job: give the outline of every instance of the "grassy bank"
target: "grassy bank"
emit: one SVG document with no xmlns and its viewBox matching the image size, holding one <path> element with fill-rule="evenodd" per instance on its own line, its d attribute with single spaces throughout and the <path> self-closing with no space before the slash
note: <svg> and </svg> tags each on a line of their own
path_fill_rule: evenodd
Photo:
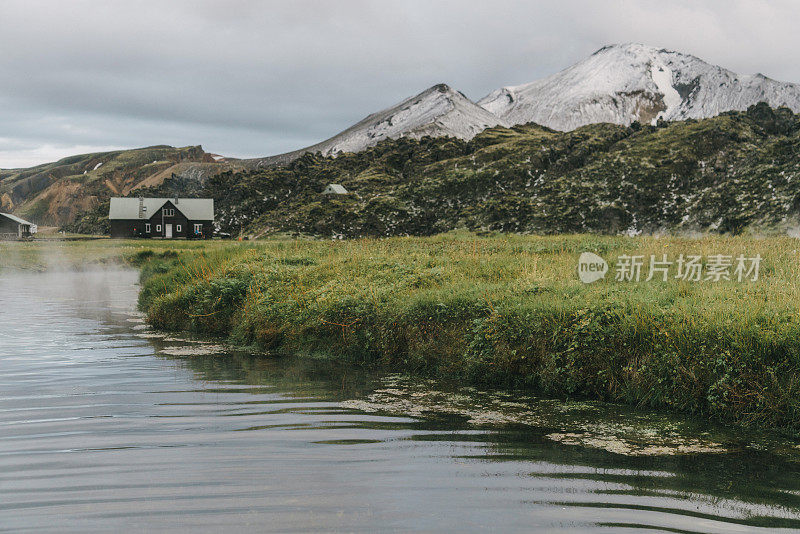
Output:
<svg viewBox="0 0 800 534">
<path fill-rule="evenodd" d="M 160 328 L 228 336 L 237 343 L 256 344 L 270 350 L 312 353 L 366 364 L 379 363 L 406 371 L 457 378 L 475 383 L 528 387 L 547 395 L 595 398 L 697 413 L 726 422 L 800 430 L 800 241 L 788 238 L 707 237 L 702 239 L 575 236 L 547 237 L 477 237 L 471 234 L 450 234 L 436 237 L 323 242 L 295 240 L 221 244 L 172 250 L 147 249 L 127 251 L 129 259 L 143 267 L 143 286 L 139 301 L 150 323 Z M 622 254 L 676 258 L 681 254 L 762 256 L 759 281 L 676 281 L 672 270 L 669 281 L 615 282 L 614 261 Z M 594 251 L 610 262 L 612 271 L 600 282 L 584 286 L 576 276 L 577 257 L 582 251 Z"/>
</svg>

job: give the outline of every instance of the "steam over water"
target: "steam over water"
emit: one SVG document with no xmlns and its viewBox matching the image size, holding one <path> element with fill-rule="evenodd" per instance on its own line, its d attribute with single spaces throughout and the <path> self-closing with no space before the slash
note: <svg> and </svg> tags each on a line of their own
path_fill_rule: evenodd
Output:
<svg viewBox="0 0 800 534">
<path fill-rule="evenodd" d="M 0 275 L 0 531 L 289 531 L 611 531 L 730 532 L 800 529 L 800 464 L 786 442 L 763 452 L 736 442 L 738 434 L 720 435 L 696 422 L 693 438 L 647 430 L 642 412 L 594 404 L 568 406 L 512 394 L 493 394 L 390 376 L 371 375 L 297 358 L 274 359 L 230 352 L 215 344 L 166 338 L 146 329 L 135 311 L 136 272 L 112 271 L 76 273 Z"/>
</svg>

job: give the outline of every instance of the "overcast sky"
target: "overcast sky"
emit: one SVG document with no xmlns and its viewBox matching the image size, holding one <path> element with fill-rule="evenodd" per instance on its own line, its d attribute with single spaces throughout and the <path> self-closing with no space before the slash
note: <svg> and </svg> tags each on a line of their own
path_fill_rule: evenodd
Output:
<svg viewBox="0 0 800 534">
<path fill-rule="evenodd" d="M 78 153 L 161 144 L 180 146 L 202 144 L 205 150 L 239 158 L 271 155 L 310 145 L 332 135 L 372 113 L 443 81 L 476 100 L 497 87 L 528 82 L 565 68 L 606 44 L 635 41 L 690 53 L 743 74 L 759 72 L 776 79 L 800 83 L 800 0 L 642 1 L 465 1 L 229 1 L 72 1 L 0 0 L 0 168 L 30 166 Z"/>
</svg>

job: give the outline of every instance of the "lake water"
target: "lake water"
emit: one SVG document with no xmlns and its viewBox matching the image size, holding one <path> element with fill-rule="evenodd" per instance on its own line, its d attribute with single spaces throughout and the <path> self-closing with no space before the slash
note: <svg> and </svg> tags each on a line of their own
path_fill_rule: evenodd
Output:
<svg viewBox="0 0 800 534">
<path fill-rule="evenodd" d="M 168 337 L 149 331 L 135 311 L 136 273 L 114 270 L 55 274 L 0 274 L 0 531 L 67 532 L 116 531 L 418 531 L 481 531 L 770 532 L 800 528 L 800 452 L 791 442 L 712 427 L 701 422 L 595 403 L 565 403 L 538 399 L 518 392 L 484 392 L 454 385 L 358 371 L 302 358 L 275 358 L 231 352 L 216 344 Z"/>
</svg>

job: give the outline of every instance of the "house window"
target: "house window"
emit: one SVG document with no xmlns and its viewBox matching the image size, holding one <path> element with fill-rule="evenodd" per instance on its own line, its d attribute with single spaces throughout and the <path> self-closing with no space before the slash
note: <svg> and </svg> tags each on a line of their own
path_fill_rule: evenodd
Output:
<svg viewBox="0 0 800 534">
<path fill-rule="evenodd" d="M 197 234 L 202 234 L 202 224 L 194 224 L 194 233 Z"/>
<path fill-rule="evenodd" d="M 164 208 L 163 211 L 163 215 L 166 217 L 170 217 L 174 216 L 174 209 L 170 208 Z"/>
<path fill-rule="evenodd" d="M 181 232 L 181 226 L 182 225 L 178 224 L 176 226 L 176 232 Z"/>
<path fill-rule="evenodd" d="M 145 232 L 147 233 L 151 233 L 151 224 L 147 223 L 145 225 Z"/>
<path fill-rule="evenodd" d="M 161 232 L 161 225 L 159 224 L 156 225 L 156 230 L 157 232 Z"/>
</svg>

